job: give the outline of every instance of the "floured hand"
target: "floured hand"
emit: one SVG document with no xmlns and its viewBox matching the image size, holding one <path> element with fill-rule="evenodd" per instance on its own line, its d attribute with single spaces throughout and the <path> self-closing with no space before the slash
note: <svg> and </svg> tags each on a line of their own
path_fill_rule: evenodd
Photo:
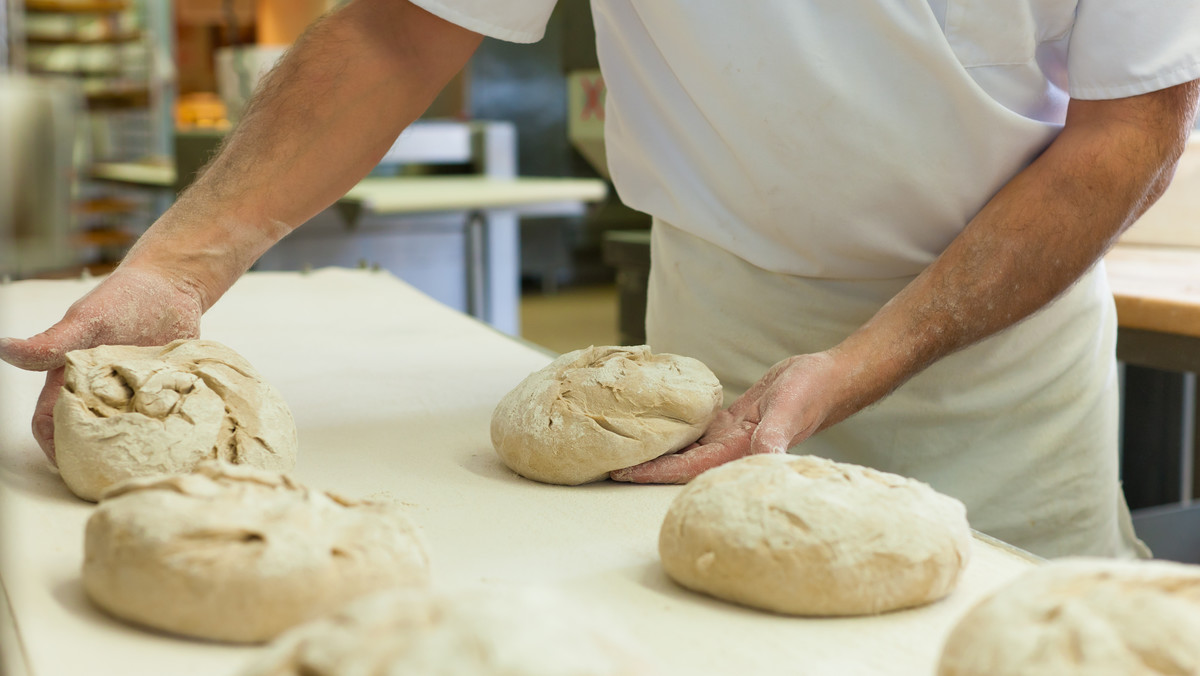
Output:
<svg viewBox="0 0 1200 676">
<path fill-rule="evenodd" d="M 62 384 L 64 359 L 67 352 L 106 344 L 161 345 L 178 338 L 198 338 L 202 305 L 199 293 L 171 276 L 148 269 L 122 266 L 95 288 L 71 306 L 61 320 L 45 332 L 24 340 L 9 338 L 0 339 L 0 359 L 27 370 L 47 371 L 47 379 L 36 406 L 32 426 L 35 439 L 50 459 L 54 461 L 53 410 Z"/>
<path fill-rule="evenodd" d="M 678 453 L 661 457 L 632 467 L 611 472 L 610 479 L 639 483 L 685 483 L 706 470 L 747 455 L 766 453 L 783 453 L 818 431 L 843 419 L 862 406 L 844 406 L 845 398 L 837 394 L 845 391 L 853 379 L 847 376 L 848 371 L 831 352 L 791 357 L 778 363 L 725 411 L 721 412 L 698 442 Z"/>
</svg>

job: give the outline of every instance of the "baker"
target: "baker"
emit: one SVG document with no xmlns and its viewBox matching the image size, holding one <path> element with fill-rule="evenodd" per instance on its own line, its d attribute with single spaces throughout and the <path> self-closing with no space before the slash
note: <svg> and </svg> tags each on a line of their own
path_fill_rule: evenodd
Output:
<svg viewBox="0 0 1200 676">
<path fill-rule="evenodd" d="M 1130 3 L 1123 0 L 821 0 L 814 2 L 701 3 L 664 0 L 593 0 L 599 57 L 608 88 L 606 135 L 610 170 L 622 201 L 654 216 L 647 333 L 653 349 L 700 358 L 737 398 L 693 449 L 619 472 L 615 478 L 639 482 L 680 482 L 739 455 L 796 450 L 915 477 L 965 501 L 974 527 L 1040 554 L 1141 555 L 1117 481 L 1115 313 L 1099 257 L 1166 187 L 1195 114 L 1200 63 L 1200 4 L 1187 0 Z M 373 167 L 401 130 L 419 116 L 486 35 L 515 42 L 536 42 L 543 32 L 555 0 L 357 0 L 313 27 L 267 78 L 223 149 L 194 184 L 136 244 L 119 268 L 43 335 L 0 342 L 0 357 L 21 367 L 49 371 L 32 426 L 40 445 L 53 457 L 52 411 L 65 351 L 106 343 L 157 344 L 197 335 L 200 317 L 270 245 L 337 199 Z"/>
</svg>

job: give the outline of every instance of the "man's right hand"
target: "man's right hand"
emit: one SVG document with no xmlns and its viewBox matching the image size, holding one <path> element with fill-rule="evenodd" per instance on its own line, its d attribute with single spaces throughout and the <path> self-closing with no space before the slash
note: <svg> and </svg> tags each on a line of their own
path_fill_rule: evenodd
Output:
<svg viewBox="0 0 1200 676">
<path fill-rule="evenodd" d="M 122 266 L 69 308 L 63 319 L 44 332 L 25 340 L 0 338 L 0 358 L 23 369 L 48 372 L 45 384 L 37 402 L 32 423 L 34 438 L 52 462 L 55 458 L 53 412 L 63 380 L 63 368 L 66 352 L 100 345 L 123 344 L 146 346 L 165 344 L 175 339 L 198 337 L 203 304 L 198 292 L 166 274 L 146 269 Z"/>
</svg>

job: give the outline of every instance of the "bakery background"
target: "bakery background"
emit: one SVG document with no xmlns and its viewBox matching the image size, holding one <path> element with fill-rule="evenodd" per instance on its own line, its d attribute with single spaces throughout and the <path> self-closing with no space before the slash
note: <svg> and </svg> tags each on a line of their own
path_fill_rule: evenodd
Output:
<svg viewBox="0 0 1200 676">
<path fill-rule="evenodd" d="M 283 270 L 330 265 L 378 267 L 389 270 L 448 305 L 482 317 L 511 334 L 519 334 L 519 295 L 550 296 L 563 287 L 612 286 L 617 274 L 602 254 L 606 232 L 649 228 L 647 216 L 623 207 L 604 179 L 600 131 L 603 115 L 603 84 L 597 74 L 590 10 L 585 3 L 562 3 L 542 42 L 522 47 L 489 40 L 371 175 L 377 182 L 325 212 L 259 262 L 257 270 Z M 205 0 L 5 1 L 2 29 L 6 100 L 27 112 L 6 116 L 8 145 L 22 138 L 19 157 L 6 152 L 5 175 L 22 182 L 11 189 L 26 198 L 11 205 L 4 221 L 5 236 L 55 253 L 53 258 L 8 255 L 0 258 L 0 273 L 16 277 L 107 270 L 189 182 L 237 117 L 252 88 L 308 23 L 339 3 L 334 0 Z M 394 177 L 445 176 L 551 178 L 550 183 L 517 187 L 512 194 L 454 194 L 427 208 L 391 193 Z M 26 92 L 30 78 L 57 88 L 34 102 Z M 614 342 L 612 330 L 605 326 L 595 341 Z M 37 106 L 57 108 L 51 117 L 31 113 Z M 474 223 L 486 219 L 486 238 Z"/>
<path fill-rule="evenodd" d="M 402 136 L 369 180 L 264 257 L 257 270 L 301 271 L 330 266 L 387 270 L 445 306 L 556 353 L 591 345 L 640 343 L 648 258 L 647 217 L 623 206 L 606 180 L 603 153 L 603 83 L 597 72 L 588 4 L 562 1 L 541 43 L 521 46 L 486 40 L 464 73 L 451 82 L 422 122 Z M 0 269 L 5 280 L 75 278 L 106 273 L 181 190 L 233 123 L 255 82 L 311 20 L 338 3 L 326 0 L 6 0 L 0 4 Z M 1200 563 L 1200 441 L 1196 434 L 1196 371 L 1200 369 L 1200 290 L 1193 280 L 1200 247 L 1200 144 L 1192 141 L 1168 193 L 1124 238 L 1108 260 L 1121 320 L 1123 480 L 1138 532 L 1161 558 Z M 479 190 L 471 181 L 514 177 L 551 180 L 521 186 L 517 196 Z M 413 185 L 426 201 L 414 204 Z"/>
</svg>

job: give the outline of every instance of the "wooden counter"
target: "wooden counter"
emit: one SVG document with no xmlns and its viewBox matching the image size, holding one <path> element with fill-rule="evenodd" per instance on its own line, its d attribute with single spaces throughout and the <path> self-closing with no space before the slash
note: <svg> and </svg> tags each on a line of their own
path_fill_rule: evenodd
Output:
<svg viewBox="0 0 1200 676">
<path fill-rule="evenodd" d="M 1120 327 L 1200 338 L 1200 248 L 1126 244 L 1119 244 L 1105 258 L 1109 280 L 1115 297 Z"/>
<path fill-rule="evenodd" d="M 1154 245 L 1118 244 L 1104 259 L 1118 314 L 1118 358 L 1131 364 L 1170 371 L 1200 372 L 1200 248 Z"/>
</svg>

